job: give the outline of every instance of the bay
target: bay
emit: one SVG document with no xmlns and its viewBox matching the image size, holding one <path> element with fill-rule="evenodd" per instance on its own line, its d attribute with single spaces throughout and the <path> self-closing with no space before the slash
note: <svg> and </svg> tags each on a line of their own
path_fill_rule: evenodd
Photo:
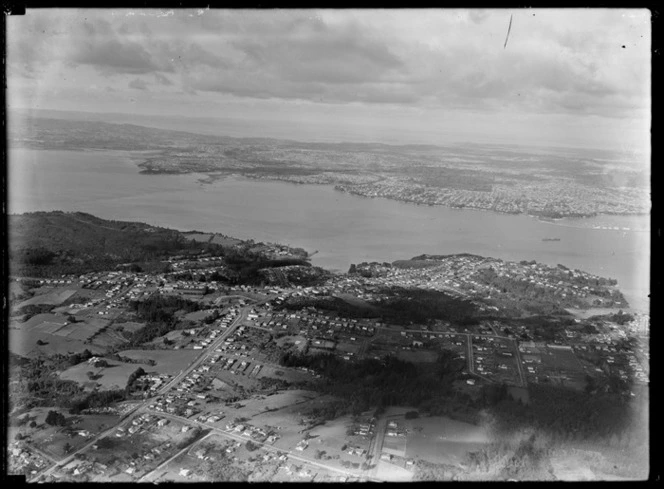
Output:
<svg viewBox="0 0 664 489">
<path fill-rule="evenodd" d="M 405 259 L 424 253 L 435 254 L 470 253 L 510 260 L 535 260 L 552 265 L 560 264 L 618 280 L 619 286 L 635 311 L 649 312 L 650 216 L 601 216 L 583 219 L 563 219 L 550 222 L 527 216 L 411 204 L 383 199 L 372 199 L 341 193 L 326 185 L 300 185 L 275 181 L 261 181 L 232 176 L 209 183 L 201 183 L 207 175 L 141 175 L 136 163 L 140 161 L 140 154 L 117 151 L 61 151 L 14 148 L 9 151 L 8 186 L 8 212 L 13 213 L 55 210 L 87 212 L 105 219 L 136 221 L 177 229 L 219 232 L 240 238 L 283 243 L 315 251 L 312 262 L 325 268 L 346 271 L 351 263 Z M 546 238 L 556 238 L 560 241 L 542 241 Z"/>
</svg>

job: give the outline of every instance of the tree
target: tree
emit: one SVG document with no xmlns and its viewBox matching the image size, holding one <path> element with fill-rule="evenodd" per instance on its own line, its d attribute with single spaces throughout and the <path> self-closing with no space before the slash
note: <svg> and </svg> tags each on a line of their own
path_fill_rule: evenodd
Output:
<svg viewBox="0 0 664 489">
<path fill-rule="evenodd" d="M 47 414 L 45 422 L 52 426 L 66 426 L 66 420 L 65 416 L 61 413 L 51 410 Z"/>
<path fill-rule="evenodd" d="M 70 453 L 71 449 L 72 449 L 71 445 L 68 442 L 64 445 L 63 449 L 63 453 L 66 454 Z"/>
</svg>

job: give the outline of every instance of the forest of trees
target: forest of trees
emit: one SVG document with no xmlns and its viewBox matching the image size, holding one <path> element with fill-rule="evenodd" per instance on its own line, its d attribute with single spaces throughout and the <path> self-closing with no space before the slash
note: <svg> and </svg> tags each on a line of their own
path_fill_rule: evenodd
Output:
<svg viewBox="0 0 664 489">
<path fill-rule="evenodd" d="M 111 404 L 126 399 L 125 390 L 86 393 L 76 381 L 62 380 L 58 377 L 61 371 L 88 359 L 93 355 L 87 349 L 84 352 L 68 355 L 55 354 L 50 357 L 25 358 L 14 354 L 10 354 L 10 367 L 19 381 L 9 385 L 10 398 L 13 405 L 24 408 L 42 407 L 46 406 L 53 407 L 68 408 L 72 414 L 76 414 L 87 408 L 107 406 Z"/>
<path fill-rule="evenodd" d="M 142 328 L 130 334 L 128 338 L 128 346 L 139 346 L 180 327 L 181 324 L 175 314 L 178 310 L 186 313 L 193 312 L 200 310 L 202 306 L 197 302 L 177 296 L 154 295 L 143 301 L 130 301 L 129 306 L 129 310 L 135 312 L 139 319 L 147 321 L 147 324 Z"/>
<path fill-rule="evenodd" d="M 532 427 L 558 438 L 568 440 L 596 440 L 615 435 L 619 437 L 626 436 L 627 429 L 631 429 L 631 405 L 623 397 L 608 393 L 586 393 L 545 384 L 530 384 L 529 389 L 531 403 L 526 406 L 510 397 L 506 391 L 497 391 L 487 403 L 496 419 L 496 428 L 498 432 L 508 433 L 518 429 Z"/>
<path fill-rule="evenodd" d="M 454 353 L 442 350 L 436 363 L 422 366 L 403 361 L 391 356 L 381 361 L 373 359 L 365 359 L 356 363 L 346 362 L 333 355 L 302 355 L 286 351 L 280 358 L 280 364 L 289 367 L 303 367 L 312 369 L 321 375 L 323 380 L 317 384 L 317 388 L 326 393 L 339 397 L 340 401 L 319 408 L 314 416 L 329 419 L 349 413 L 357 414 L 371 408 L 393 405 L 417 406 L 427 400 L 449 394 L 452 389 L 452 383 L 462 371 L 464 364 L 456 359 Z"/>
<path fill-rule="evenodd" d="M 187 239 L 178 231 L 162 228 L 148 228 L 145 224 L 128 222 L 104 220 L 82 212 L 69 213 L 55 211 L 30 213 L 8 216 L 12 228 L 10 266 L 13 275 L 46 277 L 64 274 L 76 274 L 114 269 L 117 265 L 135 262 L 155 262 L 176 254 L 198 253 L 202 251 L 215 254 L 223 254 L 223 247 L 211 243 L 201 244 Z"/>
<path fill-rule="evenodd" d="M 419 323 L 426 323 L 435 319 L 452 321 L 461 324 L 476 324 L 479 319 L 477 308 L 469 301 L 453 297 L 443 292 L 427 289 L 394 287 L 382 288 L 380 292 L 389 294 L 390 298 L 380 304 L 385 319 L 398 324 Z"/>
<path fill-rule="evenodd" d="M 371 304 L 364 306 L 350 303 L 336 297 L 301 297 L 289 298 L 280 306 L 276 306 L 275 309 L 299 310 L 308 307 L 315 307 L 322 310 L 336 312 L 340 317 L 355 318 L 380 318 L 384 321 L 395 324 L 428 323 L 436 319 L 447 320 L 466 325 L 476 324 L 481 318 L 477 309 L 470 301 L 458 299 L 439 291 L 414 288 L 410 289 L 399 287 L 385 287 L 380 290 L 380 294 L 387 294 L 391 297 L 379 304 Z"/>
</svg>

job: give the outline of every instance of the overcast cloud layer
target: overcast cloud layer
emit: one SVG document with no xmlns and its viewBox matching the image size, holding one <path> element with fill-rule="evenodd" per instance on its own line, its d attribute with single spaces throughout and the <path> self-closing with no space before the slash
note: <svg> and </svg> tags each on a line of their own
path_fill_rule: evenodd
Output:
<svg viewBox="0 0 664 489">
<path fill-rule="evenodd" d="M 502 10 L 248 11 L 70 10 L 28 11 L 25 17 L 8 17 L 7 69 L 10 106 L 107 112 L 123 111 L 153 114 L 217 115 L 270 118 L 302 118 L 318 122 L 327 118 L 359 124 L 386 123 L 386 117 L 400 115 L 394 124 L 423 124 L 446 132 L 458 127 L 470 134 L 474 117 L 482 130 L 501 125 L 505 136 L 516 133 L 529 137 L 527 127 L 574 135 L 579 127 L 588 127 L 588 137 L 596 145 L 614 143 L 618 133 L 642 145 L 650 124 L 650 12 L 646 10 Z M 508 43 L 504 46 L 510 15 L 514 16 Z"/>
</svg>

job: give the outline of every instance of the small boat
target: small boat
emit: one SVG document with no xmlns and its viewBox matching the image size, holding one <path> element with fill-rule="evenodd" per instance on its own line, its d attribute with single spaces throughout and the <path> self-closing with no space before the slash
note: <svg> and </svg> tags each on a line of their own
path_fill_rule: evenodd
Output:
<svg viewBox="0 0 664 489">
<path fill-rule="evenodd" d="M 560 238 L 543 238 L 542 241 L 560 241 Z"/>
</svg>

